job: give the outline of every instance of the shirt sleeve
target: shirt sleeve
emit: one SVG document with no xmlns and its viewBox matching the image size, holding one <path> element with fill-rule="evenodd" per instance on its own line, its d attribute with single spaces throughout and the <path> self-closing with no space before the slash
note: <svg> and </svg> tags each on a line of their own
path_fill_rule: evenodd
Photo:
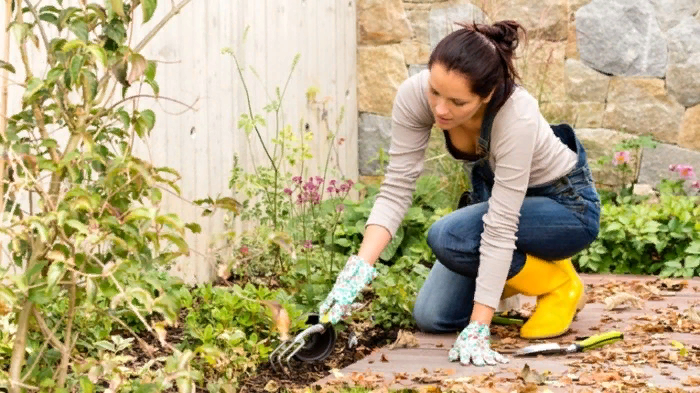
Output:
<svg viewBox="0 0 700 393">
<path fill-rule="evenodd" d="M 480 245 L 480 264 L 476 281 L 474 301 L 497 309 L 515 249 L 516 234 L 520 218 L 520 211 L 528 188 L 538 123 L 535 111 L 515 108 L 519 111 L 511 111 L 506 117 L 494 122 L 491 140 L 491 150 L 494 162 L 494 183 L 491 196 L 488 201 L 488 209 L 483 218 L 484 229 L 482 233 Z"/>
<path fill-rule="evenodd" d="M 434 120 L 424 92 L 424 83 L 427 77 L 427 71 L 423 71 L 407 79 L 399 86 L 392 110 L 392 126 L 390 147 L 388 153 L 389 159 L 384 178 L 378 194 L 365 226 L 372 225 L 378 225 L 387 229 L 393 238 L 405 215 L 412 202 L 417 180 L 424 168 L 424 158 Z"/>
</svg>

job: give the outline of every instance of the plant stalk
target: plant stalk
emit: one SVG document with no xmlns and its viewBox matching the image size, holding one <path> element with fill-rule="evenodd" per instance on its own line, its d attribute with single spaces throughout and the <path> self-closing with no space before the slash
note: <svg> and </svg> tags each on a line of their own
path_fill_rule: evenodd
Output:
<svg viewBox="0 0 700 393">
<path fill-rule="evenodd" d="M 14 341 L 9 374 L 10 378 L 10 393 L 22 393 L 21 385 L 16 384 L 21 381 L 21 372 L 25 359 L 25 355 L 29 322 L 29 318 L 32 312 L 33 304 L 30 300 L 25 300 L 21 310 L 17 318 L 17 329 Z"/>
<path fill-rule="evenodd" d="M 76 304 L 76 284 L 77 276 L 75 272 L 72 272 L 72 283 L 70 284 L 69 295 L 69 304 L 68 317 L 65 334 L 65 340 L 63 347 L 61 361 L 59 368 L 59 373 L 57 385 L 59 389 L 63 389 L 67 378 L 68 368 L 71 358 L 70 354 L 72 347 L 72 330 Z"/>
</svg>

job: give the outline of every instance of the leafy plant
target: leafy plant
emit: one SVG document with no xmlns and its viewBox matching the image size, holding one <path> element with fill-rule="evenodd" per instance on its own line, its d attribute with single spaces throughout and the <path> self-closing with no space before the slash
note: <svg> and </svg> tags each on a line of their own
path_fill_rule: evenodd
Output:
<svg viewBox="0 0 700 393">
<path fill-rule="evenodd" d="M 226 376 L 229 382 L 234 381 L 247 373 L 255 371 L 260 363 L 265 361 L 278 343 L 271 338 L 279 333 L 277 326 L 269 323 L 271 308 L 266 306 L 265 302 L 274 301 L 289 312 L 290 326 L 284 327 L 296 332 L 306 325 L 301 317 L 303 310 L 294 304 L 288 294 L 281 290 L 273 291 L 263 286 L 255 286 L 249 283 L 243 287 L 236 285 L 229 287 L 215 287 L 210 284 L 203 285 L 183 295 L 183 307 L 188 311 L 186 319 L 185 339 L 182 345 L 194 349 L 195 353 L 202 354 L 200 362 L 206 363 L 199 368 L 208 370 L 206 374 L 213 377 Z"/>
<path fill-rule="evenodd" d="M 0 370 L 0 380 L 14 393 L 27 389 L 53 391 L 92 390 L 98 384 L 107 383 L 116 390 L 124 380 L 112 378 L 115 364 L 97 357 L 75 357 L 74 348 L 93 339 L 107 348 L 107 328 L 92 336 L 79 326 L 81 319 L 97 310 L 110 310 L 112 319 L 128 326 L 126 320 L 149 332 L 161 345 L 174 351 L 160 375 L 150 382 L 152 388 L 165 389 L 176 383 L 181 391 L 190 391 L 198 375 L 189 365 L 193 353 L 174 349 L 164 338 L 165 327 L 177 320 L 179 308 L 172 287 L 161 286 L 146 272 L 163 271 L 178 257 L 189 253 L 184 231 L 199 231 L 197 224 L 185 224 L 179 217 L 160 208 L 163 187 L 178 193 L 178 172 L 166 167 L 156 167 L 132 154 L 136 138 L 146 139 L 156 126 L 155 112 L 137 106 L 143 97 L 162 99 L 156 79 L 157 64 L 138 53 L 159 30 L 191 1 L 181 0 L 143 41 L 131 47 L 129 33 L 137 21 L 149 22 L 157 8 L 157 0 L 81 2 L 80 6 L 57 4 L 38 7 L 28 0 L 11 2 L 14 18 L 8 28 L 17 41 L 24 69 L 24 80 L 15 82 L 24 88 L 18 112 L 11 115 L 0 133 L 3 220 L 0 230 L 11 239 L 8 248 L 13 268 L 3 273 L 0 301 L 12 316 L 12 350 L 8 374 Z M 30 66 L 28 47 L 30 43 L 39 48 L 46 72 L 37 74 Z M 154 94 L 128 94 L 145 86 Z M 3 62 L 2 67 L 14 73 L 19 67 Z M 55 313 L 56 304 L 65 307 L 63 313 Z"/>
<path fill-rule="evenodd" d="M 574 259 L 583 271 L 600 273 L 645 274 L 679 277 L 688 277 L 700 275 L 700 205 L 698 197 L 670 195 L 661 195 L 659 203 L 627 204 L 618 205 L 610 203 L 602 204 L 601 228 L 598 238 L 585 250 L 579 253 Z"/>
</svg>

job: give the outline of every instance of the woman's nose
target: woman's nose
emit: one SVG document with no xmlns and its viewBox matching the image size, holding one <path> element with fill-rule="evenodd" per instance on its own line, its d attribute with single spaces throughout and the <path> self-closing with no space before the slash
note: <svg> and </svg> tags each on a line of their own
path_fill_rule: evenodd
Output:
<svg viewBox="0 0 700 393">
<path fill-rule="evenodd" d="M 440 103 L 439 102 L 436 106 L 436 113 L 440 116 L 444 116 L 448 114 L 449 114 L 449 112 L 447 108 L 444 104 Z"/>
</svg>

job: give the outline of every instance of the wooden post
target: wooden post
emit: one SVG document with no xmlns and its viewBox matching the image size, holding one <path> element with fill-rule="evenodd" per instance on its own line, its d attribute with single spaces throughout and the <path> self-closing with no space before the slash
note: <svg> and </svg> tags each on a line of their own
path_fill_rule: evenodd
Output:
<svg viewBox="0 0 700 393">
<path fill-rule="evenodd" d="M 9 71 L 0 68 L 0 135 L 5 136 L 8 120 L 7 116 L 8 108 L 8 99 Z M 0 209 L 4 210 L 5 201 L 4 198 L 4 186 L 7 167 L 3 159 L 0 169 Z M 9 63 L 10 29 L 5 29 L 3 37 L 3 47 L 2 60 Z M 5 18 L 3 26 L 9 26 L 11 20 L 12 12 L 11 8 L 12 4 L 12 0 L 5 0 Z M 0 244 L 0 267 L 2 264 L 3 254 L 2 249 L 4 245 Z"/>
</svg>

